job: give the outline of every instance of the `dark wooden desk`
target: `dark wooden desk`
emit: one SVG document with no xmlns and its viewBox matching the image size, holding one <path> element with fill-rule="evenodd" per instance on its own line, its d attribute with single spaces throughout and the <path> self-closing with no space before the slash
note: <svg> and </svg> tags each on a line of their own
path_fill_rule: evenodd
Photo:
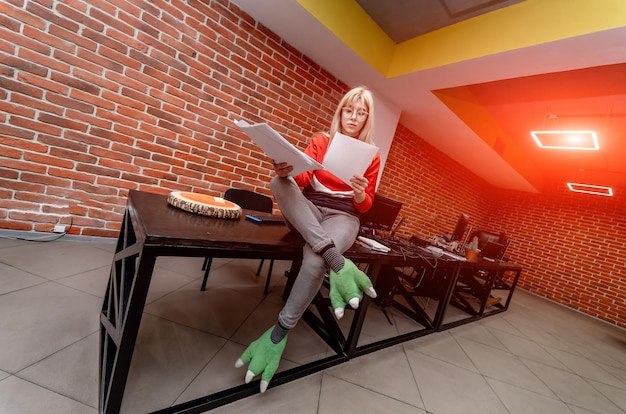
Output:
<svg viewBox="0 0 626 414">
<path fill-rule="evenodd" d="M 154 267 L 158 256 L 207 257 L 289 260 L 294 261 L 292 274 L 296 275 L 301 258 L 303 240 L 284 226 L 262 226 L 244 220 L 232 220 L 214 219 L 186 212 L 168 205 L 165 196 L 146 192 L 130 191 L 100 317 L 100 345 L 99 412 L 104 413 L 118 413 L 121 406 L 132 357 Z M 369 344 L 359 346 L 359 338 L 370 300 L 365 296 L 361 305 L 354 313 L 347 337 L 343 335 L 332 312 L 329 299 L 321 291 L 311 305 L 318 310 L 318 316 L 309 310 L 303 319 L 336 351 L 335 355 L 278 373 L 273 378 L 270 386 L 277 386 L 347 361 L 351 358 L 440 330 L 447 306 L 452 296 L 458 275 L 465 262 L 439 260 L 435 269 L 446 272 L 441 284 L 439 305 L 433 318 L 420 314 L 418 310 L 413 314 L 421 325 L 412 332 Z M 400 253 L 376 253 L 355 244 L 345 255 L 356 263 L 366 266 L 366 271 L 374 283 L 378 277 L 388 277 L 384 270 L 399 266 L 430 266 L 430 262 L 422 257 L 410 257 Z M 259 389 L 259 379 L 248 383 L 172 407 L 165 408 L 159 413 L 199 413 L 257 393 Z M 290 276 L 284 297 L 288 294 L 294 276 Z"/>
<path fill-rule="evenodd" d="M 146 192 L 130 191 L 126 209 L 117 244 L 100 318 L 100 385 L 99 404 L 101 413 L 117 413 L 120 409 L 133 352 L 156 259 L 160 256 L 204 257 L 209 256 L 229 258 L 237 257 L 255 259 L 296 260 L 301 256 L 303 240 L 284 226 L 260 226 L 245 220 L 233 220 L 213 219 L 183 211 L 168 205 L 165 196 Z M 238 395 L 249 395 L 253 393 L 251 387 L 242 387 Z M 237 398 L 222 402 L 227 403 Z"/>
</svg>

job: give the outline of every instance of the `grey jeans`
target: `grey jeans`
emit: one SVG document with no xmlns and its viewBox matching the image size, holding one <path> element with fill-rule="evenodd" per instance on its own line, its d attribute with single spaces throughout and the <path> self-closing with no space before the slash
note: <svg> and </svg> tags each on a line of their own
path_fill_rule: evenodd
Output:
<svg viewBox="0 0 626 414">
<path fill-rule="evenodd" d="M 302 236 L 306 243 L 303 249 L 303 259 L 301 267 L 285 305 L 279 315 L 279 323 L 289 329 L 293 328 L 301 317 L 321 287 L 325 275 L 328 271 L 328 266 L 318 251 L 332 242 L 342 253 L 352 246 L 359 232 L 360 223 L 358 218 L 348 213 L 334 209 L 316 206 L 306 198 L 293 178 L 289 177 L 284 178 L 274 177 L 270 184 L 271 190 L 284 216 L 292 229 L 296 231 Z"/>
</svg>

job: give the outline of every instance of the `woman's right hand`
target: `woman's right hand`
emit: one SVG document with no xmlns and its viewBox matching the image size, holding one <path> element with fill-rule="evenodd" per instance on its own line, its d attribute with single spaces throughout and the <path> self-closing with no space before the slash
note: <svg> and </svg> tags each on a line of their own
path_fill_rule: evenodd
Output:
<svg viewBox="0 0 626 414">
<path fill-rule="evenodd" d="M 274 170 L 279 177 L 283 178 L 289 176 L 289 175 L 293 170 L 293 166 L 285 162 L 276 163 L 274 160 L 273 163 Z"/>
</svg>

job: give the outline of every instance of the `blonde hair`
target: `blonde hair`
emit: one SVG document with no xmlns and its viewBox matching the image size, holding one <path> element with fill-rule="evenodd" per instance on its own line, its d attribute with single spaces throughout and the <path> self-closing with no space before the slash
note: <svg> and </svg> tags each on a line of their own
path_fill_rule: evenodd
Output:
<svg viewBox="0 0 626 414">
<path fill-rule="evenodd" d="M 330 140 L 338 132 L 342 133 L 341 127 L 342 113 L 342 109 L 347 106 L 352 106 L 355 102 L 360 100 L 365 106 L 369 115 L 368 116 L 359 135 L 359 140 L 366 142 L 370 144 L 374 144 L 373 138 L 374 118 L 374 105 L 372 93 L 365 86 L 360 86 L 352 89 L 346 93 L 339 103 L 333 117 L 330 128 Z"/>
</svg>

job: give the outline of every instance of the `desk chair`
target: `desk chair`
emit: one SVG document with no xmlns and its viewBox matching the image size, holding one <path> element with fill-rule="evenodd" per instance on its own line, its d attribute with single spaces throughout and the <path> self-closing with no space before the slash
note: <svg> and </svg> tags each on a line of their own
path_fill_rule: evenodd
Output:
<svg viewBox="0 0 626 414">
<path fill-rule="evenodd" d="M 466 285 L 464 291 L 475 297 L 479 297 L 484 294 L 485 276 L 484 272 L 480 271 L 473 271 L 469 272 L 461 272 L 459 275 L 459 281 Z M 488 243 L 496 243 L 502 246 L 508 246 L 509 241 L 505 233 L 499 233 L 483 230 L 478 230 L 471 233 L 469 240 L 470 240 L 474 237 L 478 237 L 478 248 L 482 251 Z M 489 306 L 499 303 L 500 299 L 489 294 L 486 305 Z M 498 254 L 493 257 L 489 257 L 489 259 L 502 260 L 507 247 L 504 247 Z M 497 287 L 497 280 L 493 287 Z"/>
<path fill-rule="evenodd" d="M 267 196 L 247 190 L 232 188 L 226 191 L 224 195 L 224 199 L 232 202 L 238 205 L 243 209 L 253 210 L 265 213 L 273 213 L 273 200 Z M 209 273 L 212 262 L 212 257 L 206 257 L 203 264 L 204 275 L 201 288 L 201 291 L 205 291 Z M 274 262 L 272 259 L 270 263 L 264 291 L 264 294 L 268 294 L 270 280 Z M 255 276 L 259 276 L 264 262 L 262 258 Z"/>
</svg>

